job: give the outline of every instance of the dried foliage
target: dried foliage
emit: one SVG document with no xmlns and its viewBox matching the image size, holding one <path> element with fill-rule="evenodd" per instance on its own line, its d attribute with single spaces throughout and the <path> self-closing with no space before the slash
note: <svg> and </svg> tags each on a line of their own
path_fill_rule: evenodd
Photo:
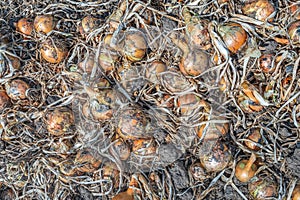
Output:
<svg viewBox="0 0 300 200">
<path fill-rule="evenodd" d="M 139 199 L 257 199 L 271 197 L 278 199 L 295 197 L 299 178 L 300 118 L 300 68 L 300 5 L 298 1 L 284 0 L 280 1 L 222 0 L 183 0 L 145 1 L 133 0 L 113 1 L 90 1 L 56 0 L 36 1 L 2 0 L 0 4 L 0 159 L 0 199 Z M 239 179 L 235 177 L 237 168 Z"/>
</svg>

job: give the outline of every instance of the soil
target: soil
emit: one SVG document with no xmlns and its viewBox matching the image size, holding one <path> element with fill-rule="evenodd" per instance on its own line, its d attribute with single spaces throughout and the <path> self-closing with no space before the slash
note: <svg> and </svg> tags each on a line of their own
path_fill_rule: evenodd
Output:
<svg viewBox="0 0 300 200">
<path fill-rule="evenodd" d="M 182 0 L 142 1 L 134 0 L 115 1 L 77 0 L 49 0 L 41 1 L 1 0 L 0 5 L 0 92 L 0 132 L 0 200 L 56 199 L 61 200 L 112 200 L 119 192 L 132 191 L 132 199 L 173 199 L 177 200 L 196 199 L 215 199 L 226 200 L 255 199 L 249 192 L 248 185 L 260 179 L 273 181 L 275 185 L 272 199 L 286 199 L 294 184 L 300 184 L 300 70 L 299 66 L 300 44 L 300 27 L 290 30 L 291 24 L 300 19 L 300 3 L 293 1 L 259 0 L 275 8 L 274 14 L 260 22 L 254 12 L 248 15 L 241 8 L 253 1 L 227 0 L 202 1 Z M 53 30 L 46 34 L 38 32 L 34 29 L 31 35 L 24 35 L 16 26 L 19 19 L 28 18 L 31 23 L 40 15 L 50 15 L 54 17 Z M 235 177 L 234 172 L 237 161 L 249 158 L 253 152 L 256 156 L 257 173 L 249 182 L 241 183 Z M 193 72 L 194 62 L 199 62 L 196 52 L 205 52 L 207 66 L 202 66 L 200 76 L 188 76 L 184 64 L 188 63 L 189 71 Z M 244 144 L 254 129 L 259 132 L 258 149 L 252 149 Z M 50 55 L 60 61 L 50 63 L 40 54 L 45 41 L 54 50 Z M 125 149 L 132 152 L 125 160 L 110 147 L 120 141 Z M 189 169 L 195 162 L 200 168 L 201 178 L 193 176 Z M 234 42 L 246 41 L 235 53 L 229 45 Z M 261 66 L 261 55 L 272 55 L 265 67 Z M 58 46 L 68 50 L 59 59 L 56 51 Z M 132 116 L 124 115 L 125 110 L 133 107 Z M 147 77 L 147 68 L 152 65 L 151 78 Z M 138 35 L 146 40 L 128 39 Z M 88 16 L 92 16 L 85 25 L 83 19 Z M 186 59 L 191 51 L 195 59 Z M 59 108 L 54 118 L 48 116 Z M 15 80 L 21 80 L 15 86 L 10 88 Z M 165 66 L 155 68 L 155 62 Z M 234 30 L 230 29 L 230 24 L 235 26 Z M 77 154 L 84 151 L 81 157 Z M 209 41 L 201 41 L 205 37 Z M 62 116 L 68 116 L 66 120 Z"/>
</svg>

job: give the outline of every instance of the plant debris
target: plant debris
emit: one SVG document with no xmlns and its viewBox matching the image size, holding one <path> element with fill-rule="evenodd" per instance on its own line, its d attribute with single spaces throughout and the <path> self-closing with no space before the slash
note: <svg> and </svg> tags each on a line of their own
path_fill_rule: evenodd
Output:
<svg viewBox="0 0 300 200">
<path fill-rule="evenodd" d="M 39 1 L 2 0 L 0 7 L 0 199 L 57 199 L 61 200 L 78 199 L 234 199 L 298 199 L 300 184 L 299 178 L 300 166 L 299 159 L 300 139 L 300 5 L 298 1 L 253 0 L 180 0 L 146 1 L 142 0 L 102 1 L 53 0 Z"/>
</svg>

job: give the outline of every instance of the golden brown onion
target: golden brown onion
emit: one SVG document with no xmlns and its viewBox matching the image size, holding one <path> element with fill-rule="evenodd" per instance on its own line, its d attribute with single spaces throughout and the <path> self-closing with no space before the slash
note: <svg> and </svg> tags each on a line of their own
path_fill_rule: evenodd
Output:
<svg viewBox="0 0 300 200">
<path fill-rule="evenodd" d="M 177 37 L 179 36 L 175 34 L 171 34 L 170 37 L 175 45 L 179 47 L 183 54 L 181 61 L 179 65 L 180 70 L 184 75 L 197 76 L 199 75 L 207 69 L 208 69 L 210 65 L 210 61 L 209 56 L 206 52 L 198 47 L 192 46 L 194 47 L 190 47 L 186 40 L 183 38 Z"/>
<path fill-rule="evenodd" d="M 42 56 L 47 62 L 57 64 L 55 63 L 59 63 L 64 60 L 68 53 L 66 47 L 61 43 L 58 42 L 60 41 L 56 41 L 54 42 L 50 40 L 46 40 L 41 46 L 41 47 L 40 51 Z"/>
<path fill-rule="evenodd" d="M 208 54 L 203 51 L 203 50 L 195 48 L 192 48 L 187 54 L 183 56 L 179 65 L 180 70 L 184 75 L 197 76 L 209 68 L 210 64 L 209 58 Z"/>
<path fill-rule="evenodd" d="M 26 35 L 31 35 L 33 30 L 33 23 L 30 19 L 26 18 L 21 18 L 17 23 L 16 28 L 18 31 Z"/>
<path fill-rule="evenodd" d="M 265 21 L 275 10 L 275 8 L 272 3 L 268 0 L 259 0 L 255 1 L 251 1 L 251 3 L 246 3 L 246 5 L 242 8 L 242 12 L 246 15 L 250 17 L 254 18 L 258 20 Z M 272 21 L 274 19 L 269 19 L 269 21 Z"/>
<path fill-rule="evenodd" d="M 159 74 L 166 71 L 167 69 L 167 67 L 165 63 L 161 61 L 156 60 L 152 62 L 147 66 L 146 71 L 145 77 L 151 81 L 153 83 L 158 84 L 159 80 L 158 79 Z"/>
<path fill-rule="evenodd" d="M 256 159 L 255 154 L 252 154 L 249 160 L 242 160 L 237 163 L 235 171 L 235 175 L 238 180 L 242 182 L 247 182 L 252 178 L 254 177 L 256 170 L 257 172 L 257 167 L 254 163 Z"/>
<path fill-rule="evenodd" d="M 126 57 L 131 61 L 133 61 L 133 62 L 142 60 L 146 53 L 147 49 L 147 43 L 145 37 L 145 36 L 142 32 L 138 31 L 127 31 L 125 34 L 125 39 L 124 44 L 123 51 Z"/>
<path fill-rule="evenodd" d="M 34 27 L 37 32 L 46 34 L 53 30 L 53 29 L 55 25 L 54 18 L 50 15 L 39 15 L 35 17 L 34 22 Z"/>
<path fill-rule="evenodd" d="M 86 91 L 87 93 L 90 97 L 89 101 L 89 105 L 87 108 L 85 105 L 84 109 L 89 109 L 84 112 L 85 117 L 86 116 L 90 116 L 88 115 L 91 114 L 95 120 L 103 121 L 104 120 L 110 120 L 113 115 L 113 111 L 115 100 L 115 94 L 113 90 L 109 89 L 99 90 L 101 91 L 97 92 L 94 91 L 90 88 L 86 87 Z"/>
<path fill-rule="evenodd" d="M 77 170 L 84 173 L 90 173 L 95 171 L 98 169 L 102 162 L 99 157 L 98 155 L 98 158 L 95 152 L 94 154 L 91 150 L 87 149 L 83 149 L 79 151 L 78 151 L 75 159 L 75 163 L 77 166 Z"/>
<path fill-rule="evenodd" d="M 266 178 L 258 178 L 258 180 L 254 180 L 254 181 L 249 183 L 248 185 L 248 189 L 251 196 L 256 200 L 264 200 L 271 197 L 276 197 L 277 193 L 277 186 L 275 182 L 269 178 L 265 177 Z"/>
<path fill-rule="evenodd" d="M 103 50 L 105 51 L 101 51 L 98 58 L 99 64 L 105 73 L 109 73 L 113 71 L 115 66 L 115 64 L 118 58 L 118 55 L 114 52 L 107 50 Z"/>
<path fill-rule="evenodd" d="M 134 107 L 130 107 L 122 111 L 118 117 L 117 118 L 117 132 L 122 138 L 126 140 L 130 139 L 134 140 L 135 139 L 139 139 L 143 138 L 147 139 L 151 138 L 151 134 L 150 136 L 148 132 L 147 134 L 147 129 L 149 129 L 150 122 L 143 110 Z"/>
<path fill-rule="evenodd" d="M 26 91 L 30 88 L 28 83 L 20 79 L 15 79 L 5 85 L 7 95 L 12 99 L 15 100 L 21 100 L 26 98 Z"/>
<path fill-rule="evenodd" d="M 57 136 L 63 135 L 63 134 L 67 132 L 74 123 L 74 116 L 71 110 L 65 107 L 59 107 L 51 111 L 50 111 L 47 113 L 45 122 L 47 129 L 48 130 L 50 134 Z"/>
<path fill-rule="evenodd" d="M 230 22 L 219 26 L 218 30 L 225 44 L 229 50 L 233 53 L 237 53 L 245 44 L 247 40 L 247 35 L 246 31 L 242 28 L 242 26 L 236 23 Z"/>
<path fill-rule="evenodd" d="M 79 30 L 82 35 L 86 35 L 92 32 L 96 27 L 96 23 L 98 19 L 94 17 L 91 16 L 87 16 L 83 18 L 79 26 Z"/>
<path fill-rule="evenodd" d="M 202 165 L 207 172 L 218 172 L 222 170 L 227 167 L 232 158 L 231 154 L 227 146 L 222 142 L 218 140 L 219 141 L 212 140 L 211 142 L 210 140 L 204 142 L 201 147 L 200 154 L 200 161 Z"/>
</svg>

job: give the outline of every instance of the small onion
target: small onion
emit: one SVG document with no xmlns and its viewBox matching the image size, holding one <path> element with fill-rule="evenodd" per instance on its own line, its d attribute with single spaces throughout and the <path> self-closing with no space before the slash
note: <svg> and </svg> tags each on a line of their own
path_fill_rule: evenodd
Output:
<svg viewBox="0 0 300 200">
<path fill-rule="evenodd" d="M 197 48 L 193 48 L 195 49 L 191 49 L 185 56 L 184 54 L 179 65 L 180 70 L 184 75 L 197 76 L 209 68 L 210 64 L 209 55 L 202 50 Z"/>
<path fill-rule="evenodd" d="M 248 3 L 242 8 L 242 12 L 246 15 L 254 18 L 258 20 L 264 21 L 269 18 L 269 17 L 275 10 L 275 8 L 272 3 L 268 0 L 259 0 L 255 1 L 250 2 L 252 3 Z M 271 21 L 272 21 L 272 19 L 268 20 Z"/>
<path fill-rule="evenodd" d="M 34 22 L 34 27 L 37 32 L 46 34 L 53 30 L 53 29 L 55 25 L 54 18 L 50 15 L 39 15 L 35 17 Z"/>
<path fill-rule="evenodd" d="M 266 103 L 266 102 L 261 96 L 255 86 L 248 82 L 249 81 L 243 81 L 245 82 L 241 83 L 241 90 L 238 97 L 238 102 L 243 111 L 251 113 L 252 112 L 258 112 L 262 110 L 264 108 L 262 104 L 260 103 Z"/>
<path fill-rule="evenodd" d="M 275 197 L 277 193 L 277 187 L 275 182 L 269 178 L 265 177 L 266 178 L 258 178 L 258 180 L 255 180 L 249 183 L 248 185 L 248 189 L 251 196 L 256 200 L 264 200 L 271 197 Z"/>
<path fill-rule="evenodd" d="M 121 86 L 127 91 L 128 95 L 130 95 L 133 97 L 134 97 L 138 96 L 141 91 L 146 83 L 145 77 L 141 76 L 141 68 L 139 67 L 132 67 L 122 66 L 118 68 L 117 73 L 118 77 L 120 81 Z"/>
<path fill-rule="evenodd" d="M 145 55 L 147 51 L 147 44 L 144 33 L 143 33 L 140 31 L 130 31 L 130 30 L 125 33 L 124 50 L 123 52 L 128 59 L 133 62 L 142 60 Z"/>
<path fill-rule="evenodd" d="M 52 111 L 49 111 L 46 116 L 46 120 L 45 123 L 50 134 L 57 136 L 63 135 L 63 134 L 67 132 L 74 123 L 74 116 L 71 110 L 65 107 L 59 107 Z"/>
<path fill-rule="evenodd" d="M 207 27 L 208 21 L 206 20 L 201 19 L 197 16 L 192 16 L 188 8 L 183 8 L 182 13 L 182 15 L 186 24 L 186 33 L 189 39 L 189 41 L 191 44 L 196 46 L 197 48 L 206 49 L 211 46 L 210 38 Z"/>
<path fill-rule="evenodd" d="M 185 91 L 190 90 L 191 87 L 193 87 L 191 82 L 190 84 L 189 80 L 179 71 L 175 70 L 169 70 L 161 74 L 159 78 L 161 83 L 161 84 L 164 88 L 166 90 L 170 93 L 179 93 Z"/>
<path fill-rule="evenodd" d="M 260 56 L 259 61 L 259 65 L 261 69 L 264 73 L 272 73 L 275 69 L 274 64 L 272 67 L 272 62 L 274 58 L 274 55 L 272 54 L 262 54 L 264 55 Z"/>
<path fill-rule="evenodd" d="M 7 95 L 13 100 L 19 100 L 26 99 L 26 91 L 30 88 L 28 83 L 20 79 L 15 79 L 5 85 Z"/>
<path fill-rule="evenodd" d="M 31 35 L 33 30 L 33 23 L 30 19 L 26 18 L 22 18 L 17 22 L 16 27 L 17 31 L 18 31 L 26 35 Z"/>
<path fill-rule="evenodd" d="M 249 160 L 242 160 L 237 163 L 235 171 L 235 175 L 238 180 L 242 182 L 247 182 L 252 178 L 254 177 L 256 170 L 257 172 L 257 167 L 254 163 L 256 159 L 256 158 L 255 154 L 251 154 L 251 156 Z"/>
<path fill-rule="evenodd" d="M 170 37 L 171 38 L 173 43 L 178 46 L 183 53 L 183 55 L 181 61 L 179 65 L 180 70 L 184 75 L 197 76 L 199 75 L 207 69 L 208 69 L 210 65 L 210 61 L 209 56 L 205 51 L 197 47 L 193 47 L 191 48 L 185 40 L 185 39 L 180 38 L 175 34 L 171 34 Z"/>
<path fill-rule="evenodd" d="M 120 5 L 119 5 L 118 9 L 115 10 L 110 16 L 108 20 L 110 27 L 111 30 L 113 31 L 117 29 L 124 14 L 125 10 L 126 10 L 128 5 L 127 6 L 127 1 L 121 1 Z"/>
<path fill-rule="evenodd" d="M 87 116 L 91 114 L 95 120 L 102 121 L 111 119 L 113 115 L 113 111 L 115 100 L 115 95 L 114 91 L 110 89 L 102 90 L 98 92 L 93 91 L 91 88 L 86 87 L 86 91 L 90 97 L 88 109 L 88 113 L 84 115 Z"/>
<path fill-rule="evenodd" d="M 97 22 L 98 19 L 94 17 L 90 16 L 87 16 L 83 18 L 81 22 L 79 27 L 79 31 L 82 35 L 86 35 L 90 33 L 96 28 Z"/>
<path fill-rule="evenodd" d="M 112 72 L 114 70 L 115 64 L 118 58 L 118 55 L 114 52 L 108 50 L 104 50 L 100 52 L 98 59 L 99 64 L 103 70 L 106 74 Z"/>
<path fill-rule="evenodd" d="M 157 60 L 156 60 L 152 62 L 147 66 L 145 76 L 147 79 L 153 83 L 157 84 L 159 83 L 159 79 L 158 78 L 159 74 L 166 71 L 167 69 L 167 67 L 165 63 L 161 61 Z"/>
<path fill-rule="evenodd" d="M 77 168 L 78 171 L 85 173 L 90 173 L 96 171 L 100 166 L 102 162 L 100 158 L 97 157 L 96 153 L 93 152 L 88 149 L 84 149 L 79 151 L 78 151 L 75 159 L 75 163 L 78 167 Z"/>
<path fill-rule="evenodd" d="M 228 148 L 224 143 L 219 140 L 217 141 L 214 140 L 210 141 L 211 140 L 204 142 L 201 147 L 201 149 L 199 153 L 200 161 L 202 165 L 207 172 L 218 172 L 222 170 L 227 167 L 232 158 L 231 154 Z"/>
<path fill-rule="evenodd" d="M 151 138 L 151 136 L 147 131 L 147 129 L 149 129 L 150 122 L 145 112 L 141 109 L 134 107 L 129 107 L 128 109 L 122 110 L 117 118 L 117 132 L 124 140 L 133 139 L 131 140 L 145 138 L 143 139 Z"/>
<path fill-rule="evenodd" d="M 246 31 L 242 28 L 242 26 L 236 23 L 229 22 L 219 26 L 218 30 L 225 44 L 229 50 L 233 53 L 237 53 L 245 44 L 247 39 L 247 35 Z"/>
<path fill-rule="evenodd" d="M 66 48 L 62 43 L 54 42 L 50 41 L 52 40 L 47 40 L 41 45 L 41 49 L 40 49 L 42 57 L 48 62 L 51 63 L 55 63 L 53 64 L 59 63 L 63 60 L 64 60 L 68 53 Z"/>
<path fill-rule="evenodd" d="M 183 116 L 189 116 L 192 114 L 201 107 L 203 107 L 205 111 L 209 111 L 210 108 L 209 107 L 208 103 L 203 100 L 198 96 L 194 94 L 189 93 L 178 97 L 177 104 L 177 105 L 180 110 L 180 114 Z"/>
</svg>

